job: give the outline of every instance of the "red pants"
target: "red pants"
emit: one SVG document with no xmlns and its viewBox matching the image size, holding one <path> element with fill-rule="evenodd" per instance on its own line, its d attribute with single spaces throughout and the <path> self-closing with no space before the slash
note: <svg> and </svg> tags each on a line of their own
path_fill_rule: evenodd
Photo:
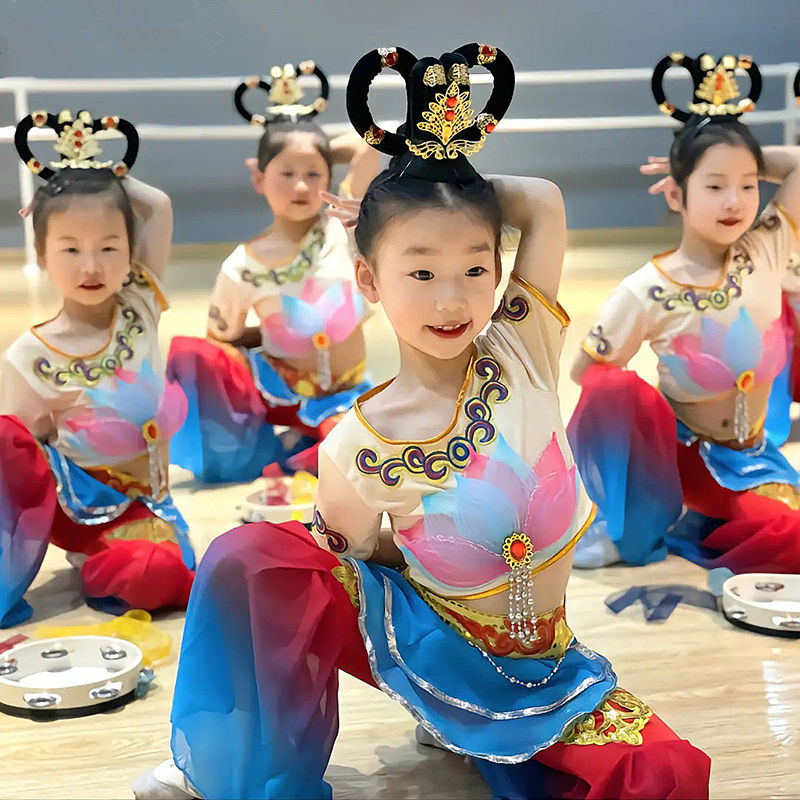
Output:
<svg viewBox="0 0 800 800">
<path fill-rule="evenodd" d="M 583 375 L 581 400 L 567 429 L 581 476 L 624 560 L 637 565 L 665 557 L 668 529 L 679 517 L 682 502 L 690 509 L 722 523 L 697 545 L 677 550 L 707 568 L 726 567 L 735 572 L 777 572 L 800 573 L 800 513 L 778 499 L 762 496 L 753 490 L 733 492 L 715 481 L 699 454 L 697 443 L 688 447 L 677 439 L 675 415 L 661 394 L 632 371 L 594 363 Z"/>
<path fill-rule="evenodd" d="M 320 548 L 302 525 L 256 523 L 239 527 L 214 540 L 200 566 L 188 611 L 172 714 L 174 756 L 191 781 L 205 796 L 316 797 L 323 795 L 323 778 L 338 726 L 337 697 L 339 669 L 375 687 L 358 622 L 358 610 L 341 580 L 347 581 L 337 557 Z M 558 743 L 538 753 L 531 762 L 501 766 L 481 761 L 479 767 L 497 792 L 528 792 L 501 796 L 534 796 L 527 772 L 533 769 L 541 796 L 579 798 L 707 798 L 710 762 L 707 756 L 679 737 L 655 715 L 644 725 L 642 744 L 577 745 Z M 213 662 L 214 690 L 201 691 Z"/>
<path fill-rule="evenodd" d="M 143 503 L 133 502 L 122 515 L 111 521 L 97 525 L 78 524 L 68 516 L 58 502 L 56 482 L 44 452 L 22 423 L 15 417 L 0 416 L 0 522 L 3 528 L 0 543 L 0 626 L 19 624 L 30 615 L 30 608 L 22 597 L 37 573 L 49 542 L 68 551 L 89 555 L 80 571 L 85 596 L 98 600 L 111 598 L 130 608 L 153 609 L 187 604 L 194 573 L 184 565 L 178 544 L 160 538 L 169 538 L 171 526 L 153 516 Z M 154 540 L 134 538 L 136 531 L 147 531 Z"/>
</svg>

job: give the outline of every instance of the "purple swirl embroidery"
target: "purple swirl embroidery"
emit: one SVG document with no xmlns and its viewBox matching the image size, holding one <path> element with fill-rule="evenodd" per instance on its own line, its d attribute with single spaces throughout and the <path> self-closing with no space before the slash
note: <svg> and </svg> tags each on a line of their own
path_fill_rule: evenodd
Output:
<svg viewBox="0 0 800 800">
<path fill-rule="evenodd" d="M 321 535 L 325 537 L 329 549 L 334 553 L 342 553 L 347 550 L 348 544 L 346 538 L 341 534 L 329 528 L 326 523 L 319 510 L 315 509 L 313 520 L 313 525 L 316 531 Z"/>
<path fill-rule="evenodd" d="M 513 322 L 519 322 L 525 319 L 528 315 L 530 311 L 530 305 L 525 297 L 518 295 L 507 301 L 505 297 L 502 297 L 499 305 L 492 316 L 492 321 L 497 321 L 503 317 Z"/>
<path fill-rule="evenodd" d="M 127 361 L 134 358 L 133 342 L 145 331 L 141 317 L 133 308 L 127 306 L 120 309 L 120 314 L 127 322 L 124 329 L 116 334 L 114 338 L 115 347 L 111 353 L 105 353 L 92 362 L 81 358 L 73 359 L 63 366 L 53 366 L 47 358 L 41 357 L 33 362 L 33 372 L 42 379 L 47 380 L 60 387 L 73 383 L 83 386 L 94 386 L 105 376 L 110 376 Z"/>
<path fill-rule="evenodd" d="M 690 307 L 700 312 L 704 312 L 710 309 L 722 310 L 728 307 L 732 300 L 739 298 L 742 294 L 741 277 L 754 272 L 754 267 L 750 258 L 744 251 L 735 251 L 732 260 L 733 267 L 720 287 L 708 290 L 699 290 L 688 287 L 672 292 L 659 285 L 651 286 L 648 291 L 648 297 L 663 306 L 665 310 L 670 311 L 679 306 Z"/>
<path fill-rule="evenodd" d="M 476 362 L 473 368 L 476 375 L 487 380 L 481 388 L 477 397 L 469 397 L 464 404 L 464 411 L 468 421 L 464 436 L 455 436 L 449 441 L 446 450 L 437 450 L 426 454 L 420 445 L 411 445 L 405 448 L 400 456 L 391 457 L 381 462 L 378 454 L 370 448 L 363 448 L 356 454 L 355 463 L 361 473 L 367 475 L 377 475 L 384 484 L 391 487 L 398 485 L 404 472 L 425 476 L 428 480 L 437 482 L 446 479 L 451 470 L 463 470 L 469 463 L 472 453 L 481 445 L 489 444 L 496 436 L 496 429 L 492 422 L 492 402 L 502 402 L 509 396 L 508 388 L 499 380 L 502 373 L 500 366 L 492 358 L 484 357 Z"/>
</svg>

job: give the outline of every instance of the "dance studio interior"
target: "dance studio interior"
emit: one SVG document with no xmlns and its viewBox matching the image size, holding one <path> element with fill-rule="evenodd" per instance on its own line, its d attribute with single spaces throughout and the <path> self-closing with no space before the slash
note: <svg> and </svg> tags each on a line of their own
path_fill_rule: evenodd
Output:
<svg viewBox="0 0 800 800">
<path fill-rule="evenodd" d="M 0 799 L 520 800 L 527 798 L 742 800 L 797 797 L 800 778 L 800 15 L 796 0 L 530 1 L 155 0 L 0 1 Z"/>
</svg>

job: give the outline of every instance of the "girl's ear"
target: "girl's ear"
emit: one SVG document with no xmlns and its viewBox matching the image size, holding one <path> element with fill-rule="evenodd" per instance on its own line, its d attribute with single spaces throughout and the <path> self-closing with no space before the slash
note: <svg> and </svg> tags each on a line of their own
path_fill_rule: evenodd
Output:
<svg viewBox="0 0 800 800">
<path fill-rule="evenodd" d="M 263 171 L 258 168 L 258 158 L 245 158 L 245 164 L 250 174 L 251 182 L 256 193 L 260 195 L 263 195 L 264 175 Z"/>
<path fill-rule="evenodd" d="M 664 194 L 668 207 L 673 211 L 679 213 L 684 210 L 685 206 L 684 201 L 684 192 L 674 180 L 671 179 L 664 188 Z"/>
<path fill-rule="evenodd" d="M 375 282 L 375 278 L 373 270 L 362 255 L 358 254 L 355 261 L 355 277 L 358 288 L 367 301 L 373 304 L 379 302 L 379 294 Z"/>
</svg>

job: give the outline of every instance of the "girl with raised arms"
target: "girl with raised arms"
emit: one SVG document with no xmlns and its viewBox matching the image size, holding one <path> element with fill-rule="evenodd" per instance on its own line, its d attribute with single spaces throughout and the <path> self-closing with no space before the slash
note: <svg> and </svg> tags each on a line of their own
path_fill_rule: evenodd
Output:
<svg viewBox="0 0 800 800">
<path fill-rule="evenodd" d="M 158 322 L 167 305 L 161 282 L 168 263 L 172 232 L 172 206 L 166 194 L 127 175 L 137 156 L 139 137 L 132 123 L 112 115 L 94 119 L 88 112 L 51 114 L 37 110 L 17 124 L 15 142 L 22 161 L 47 182 L 38 188 L 31 208 L 38 261 L 62 296 L 62 305 L 55 318 L 34 326 L 13 342 L 0 359 L 0 559 L 0 626 L 16 625 L 30 617 L 32 609 L 22 596 L 38 572 L 49 542 L 67 550 L 69 561 L 80 567 L 83 591 L 91 605 L 110 612 L 187 605 L 195 563 L 186 523 L 172 502 L 168 485 L 169 441 L 186 416 L 186 400 L 179 386 L 165 382 L 158 342 Z M 28 133 L 34 127 L 50 127 L 57 132 L 59 161 L 46 166 L 29 150 Z M 119 162 L 101 161 L 96 132 L 115 128 L 127 138 L 127 152 Z"/>
<path fill-rule="evenodd" d="M 206 482 L 253 480 L 266 465 L 276 461 L 287 469 L 291 466 L 316 468 L 316 444 L 370 384 L 366 379 L 363 325 L 367 308 L 353 281 L 353 251 L 340 220 L 322 215 L 324 193 L 329 189 L 334 163 L 350 164 L 339 191 L 361 196 L 378 169 L 378 154 L 351 135 L 331 141 L 312 120 L 326 107 L 329 92 L 326 75 L 312 61 L 272 68 L 270 82 L 253 78 L 237 87 L 234 99 L 237 110 L 248 122 L 264 127 L 256 158 L 246 160 L 255 193 L 264 197 L 274 216 L 270 228 L 249 241 L 238 245 L 221 266 L 208 310 L 208 339 L 178 337 L 172 340 L 167 373 L 184 388 L 189 401 L 188 419 L 174 441 L 172 460 Z M 258 88 L 268 92 L 271 104 L 264 115 L 251 113 L 244 104 L 247 91 Z M 302 104 L 297 77 L 312 74 L 320 80 L 320 96 L 310 104 Z M 252 309 L 258 316 L 259 324 L 250 328 L 246 319 Z M 274 430 L 275 424 L 292 429 L 280 439 Z"/>
<path fill-rule="evenodd" d="M 571 372 L 582 387 L 581 399 L 569 426 L 570 441 L 589 494 L 599 506 L 598 518 L 578 549 L 576 565 L 591 567 L 620 560 L 639 565 L 665 557 L 668 547 L 708 567 L 725 566 L 736 572 L 800 572 L 800 476 L 777 447 L 788 433 L 784 420 L 767 412 L 788 389 L 775 379 L 781 376 L 792 342 L 786 316 L 800 311 L 800 262 L 796 220 L 800 218 L 800 147 L 761 147 L 739 116 L 753 107 L 761 88 L 760 72 L 750 58 L 725 55 L 718 61 L 706 53 L 695 59 L 676 52 L 658 62 L 652 80 L 653 92 L 660 109 L 682 122 L 667 159 L 652 159 L 642 172 L 669 175 L 653 188 L 683 220 L 679 247 L 654 257 L 622 282 L 602 306 Z M 680 66 L 688 71 L 694 83 L 694 98 L 687 111 L 673 106 L 665 97 L 661 83 L 667 69 Z M 658 389 L 652 387 L 624 367 L 646 341 L 658 357 Z M 779 188 L 757 221 L 760 179 L 778 183 Z M 734 69 L 746 69 L 752 82 L 749 97 L 740 98 Z"/>
<path fill-rule="evenodd" d="M 323 777 L 337 731 L 337 676 L 340 668 L 389 694 L 415 715 L 424 736 L 454 753 L 470 755 L 498 797 L 707 797 L 709 758 L 673 733 L 641 700 L 620 689 L 609 661 L 577 642 L 565 618 L 564 597 L 575 545 L 594 513 L 578 476 L 561 421 L 556 385 L 563 332 L 570 319 L 556 300 L 566 239 L 563 201 L 557 186 L 537 178 L 481 178 L 468 161 L 503 117 L 511 101 L 515 75 L 507 55 L 491 45 L 470 44 L 436 58 L 418 58 L 399 47 L 368 52 L 355 66 L 348 87 L 348 115 L 366 141 L 393 157 L 389 168 L 373 181 L 360 206 L 356 229 L 358 286 L 370 302 L 381 302 L 397 335 L 402 365 L 396 378 L 361 397 L 321 445 L 314 535 L 299 525 L 248 524 L 215 539 L 202 563 L 187 618 L 172 714 L 174 764 L 159 767 L 139 797 L 172 783 L 204 797 L 331 797 Z M 366 105 L 370 82 L 387 66 L 406 78 L 408 119 L 397 134 L 377 128 Z M 502 223 L 519 228 L 521 237 L 511 280 L 497 309 L 493 298 L 501 277 L 499 247 Z M 482 64 L 495 77 L 491 97 L 477 118 L 471 110 L 469 69 Z M 382 514 L 388 513 L 392 529 L 381 531 Z"/>
</svg>

